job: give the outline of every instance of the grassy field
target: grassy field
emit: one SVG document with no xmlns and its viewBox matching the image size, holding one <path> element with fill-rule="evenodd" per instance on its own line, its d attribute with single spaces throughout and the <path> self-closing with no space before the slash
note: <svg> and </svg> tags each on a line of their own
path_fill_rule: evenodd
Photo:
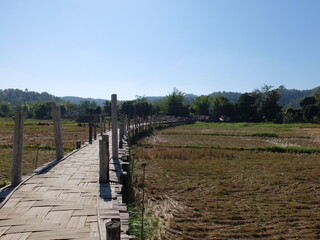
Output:
<svg viewBox="0 0 320 240">
<path fill-rule="evenodd" d="M 55 160 L 55 148 L 52 121 L 26 120 L 24 130 L 24 140 L 23 163 L 23 175 L 29 174 L 36 168 L 47 162 Z M 4 185 L 4 182 L 10 181 L 11 177 L 12 148 L 14 131 L 14 120 L 2 118 L 0 122 L 0 185 Z M 88 127 L 79 127 L 75 122 L 63 120 L 63 135 L 65 152 L 71 152 L 75 147 L 77 141 L 81 141 L 83 144 L 88 138 Z"/>
<path fill-rule="evenodd" d="M 136 157 L 134 176 L 137 203 L 141 198 L 141 163 L 147 163 L 146 174 L 146 210 L 153 235 L 149 239 L 285 239 L 320 239 L 320 138 L 319 125 L 285 125 L 263 124 L 232 124 L 196 123 L 163 130 L 146 139 L 133 149 Z"/>
</svg>

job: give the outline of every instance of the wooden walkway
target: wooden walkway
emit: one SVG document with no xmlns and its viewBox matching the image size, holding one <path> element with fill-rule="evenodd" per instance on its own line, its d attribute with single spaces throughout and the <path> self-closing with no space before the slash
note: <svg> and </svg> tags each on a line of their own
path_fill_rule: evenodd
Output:
<svg viewBox="0 0 320 240">
<path fill-rule="evenodd" d="M 50 169 L 32 177 L 18 187 L 6 202 L 0 210 L 0 240 L 12 240 L 39 239 L 43 240 L 64 239 L 106 239 L 105 232 L 105 223 L 113 219 L 121 219 L 121 239 L 127 239 L 131 238 L 125 233 L 128 229 L 128 217 L 126 206 L 122 201 L 122 195 L 120 194 L 122 186 L 118 180 L 117 172 L 121 171 L 121 160 L 116 162 L 110 161 L 110 184 L 99 184 L 99 141 L 95 140 L 92 144 L 88 144 L 73 154 L 67 157 Z M 119 149 L 119 158 L 126 152 Z"/>
</svg>

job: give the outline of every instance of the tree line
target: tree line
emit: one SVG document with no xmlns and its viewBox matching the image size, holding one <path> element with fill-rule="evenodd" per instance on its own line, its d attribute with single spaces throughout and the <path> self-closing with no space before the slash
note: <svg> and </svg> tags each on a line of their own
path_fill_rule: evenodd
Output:
<svg viewBox="0 0 320 240">
<path fill-rule="evenodd" d="M 309 122 L 320 123 L 320 89 L 312 95 L 304 98 L 299 102 L 300 108 L 285 107 L 279 104 L 280 95 L 283 90 L 282 86 L 276 88 L 266 85 L 251 92 L 240 94 L 237 101 L 230 101 L 227 97 L 218 95 L 204 95 L 196 97 L 193 101 L 185 101 L 185 94 L 175 88 L 166 97 L 150 102 L 146 97 L 139 97 L 135 100 L 119 102 L 119 114 L 124 114 L 131 118 L 137 117 L 145 118 L 152 115 L 163 116 L 188 117 L 196 119 L 204 119 L 208 121 L 259 122 L 291 123 L 296 122 Z M 95 101 L 82 100 L 79 104 L 54 98 L 51 94 L 50 97 L 51 101 L 25 102 L 15 106 L 0 99 L 0 117 L 12 117 L 15 111 L 24 111 L 28 118 L 43 119 L 51 119 L 51 107 L 56 105 L 60 106 L 62 117 L 76 119 L 80 116 L 99 114 L 110 116 L 110 101 L 105 101 L 103 105 L 99 106 Z"/>
</svg>

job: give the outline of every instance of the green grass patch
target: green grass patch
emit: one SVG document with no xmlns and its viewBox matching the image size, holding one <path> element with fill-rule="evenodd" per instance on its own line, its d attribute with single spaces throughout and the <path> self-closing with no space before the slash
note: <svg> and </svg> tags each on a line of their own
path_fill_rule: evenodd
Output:
<svg viewBox="0 0 320 240">
<path fill-rule="evenodd" d="M 193 128 L 197 128 L 216 127 L 224 127 L 222 128 L 231 127 L 259 127 L 263 128 L 267 127 L 278 128 L 300 128 L 311 127 L 316 128 L 320 128 L 320 124 L 308 123 L 299 123 L 285 124 L 265 123 L 250 123 L 246 122 L 234 123 L 218 123 L 196 122 L 195 124 L 191 125 Z"/>
<path fill-rule="evenodd" d="M 279 137 L 278 134 L 271 132 L 255 132 L 257 133 L 253 133 L 252 136 L 259 137 L 270 137 L 275 138 Z"/>
<path fill-rule="evenodd" d="M 249 151 L 259 151 L 266 152 L 285 153 L 306 154 L 318 154 L 320 153 L 320 149 L 318 148 L 311 148 L 289 147 L 273 146 L 259 147 L 224 147 L 216 145 L 207 146 L 203 145 L 178 145 L 152 144 L 148 143 L 150 144 L 143 144 L 142 146 L 146 148 L 160 147 L 173 148 L 197 149 L 215 149 L 228 150 Z"/>
<path fill-rule="evenodd" d="M 141 231 L 142 221 L 142 217 L 140 209 L 134 205 L 128 205 L 128 212 L 130 217 L 129 220 L 129 229 L 128 234 L 135 237 L 134 239 L 138 240 L 142 239 Z M 152 228 L 150 223 L 152 222 L 151 218 L 146 213 L 144 216 L 144 228 L 143 239 L 150 239 L 150 238 L 152 235 Z"/>
<path fill-rule="evenodd" d="M 5 180 L 0 180 L 0 188 L 1 188 L 7 185 L 9 183 Z"/>
</svg>

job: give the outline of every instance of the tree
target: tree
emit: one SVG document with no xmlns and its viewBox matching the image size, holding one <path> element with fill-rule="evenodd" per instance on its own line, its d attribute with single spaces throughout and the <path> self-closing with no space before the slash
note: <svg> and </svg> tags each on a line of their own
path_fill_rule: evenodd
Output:
<svg viewBox="0 0 320 240">
<path fill-rule="evenodd" d="M 92 101 L 84 100 L 86 101 L 81 101 L 80 105 L 80 109 L 82 114 L 97 114 L 95 113 L 100 110 L 97 109 L 97 105 L 95 101 L 90 102 Z"/>
<path fill-rule="evenodd" d="M 189 112 L 188 107 L 183 104 L 184 93 L 180 92 L 178 89 L 174 88 L 172 93 L 167 96 L 166 99 L 165 104 L 166 102 L 166 114 L 172 116 L 176 116 L 176 117 L 180 116 L 184 116 L 184 117 L 189 115 Z"/>
<path fill-rule="evenodd" d="M 317 122 L 320 118 L 319 116 L 320 112 L 320 105 L 318 101 L 317 101 L 319 96 L 317 95 L 319 94 L 318 92 L 315 96 L 311 96 L 304 98 L 300 103 L 301 108 L 302 106 L 302 113 L 304 121 L 309 122 Z"/>
<path fill-rule="evenodd" d="M 249 93 L 245 93 L 241 95 L 240 95 L 239 99 L 236 105 L 237 112 L 237 116 L 238 120 L 242 121 L 253 122 L 258 121 L 259 118 L 258 115 L 255 103 L 256 103 L 256 97 Z"/>
<path fill-rule="evenodd" d="M 33 118 L 40 119 L 50 119 L 51 117 L 51 110 L 52 102 L 48 102 L 44 103 L 33 103 L 30 108 L 31 113 Z"/>
<path fill-rule="evenodd" d="M 197 97 L 195 101 L 193 103 L 191 107 L 193 111 L 196 115 L 204 115 L 208 116 L 210 113 L 209 114 L 210 101 L 210 97 L 208 96 L 203 95 L 198 97 Z"/>
<path fill-rule="evenodd" d="M 313 122 L 317 117 L 318 115 L 319 117 L 320 110 L 319 112 L 319 108 L 318 106 L 314 104 L 312 104 L 304 106 L 303 111 L 302 109 L 303 115 L 303 119 L 307 122 Z"/>
<path fill-rule="evenodd" d="M 134 101 L 124 101 L 123 103 L 122 101 L 121 107 L 121 111 L 120 109 L 121 114 L 125 114 L 126 115 L 131 119 L 133 119 L 135 115 L 136 114 L 135 109 Z M 111 107 L 111 102 L 110 104 L 110 109 Z"/>
<path fill-rule="evenodd" d="M 142 100 L 143 101 L 136 101 L 135 105 L 136 113 L 138 116 L 144 118 L 151 115 L 153 111 L 153 109 L 152 104 L 151 104 L 146 101 Z"/>
<path fill-rule="evenodd" d="M 253 93 L 256 98 L 256 102 L 255 104 L 257 108 L 258 115 L 260 115 L 262 119 L 260 119 L 268 122 L 272 121 L 276 121 L 279 114 L 281 110 L 281 106 L 278 103 L 279 97 L 279 89 L 276 89 L 270 90 L 274 87 L 266 85 L 261 88 L 261 90 L 255 90 Z"/>
<path fill-rule="evenodd" d="M 213 117 L 217 120 L 221 117 L 224 116 L 231 117 L 231 119 L 234 115 L 234 105 L 226 98 L 222 96 L 213 96 L 210 101 L 211 101 L 211 112 Z"/>
<path fill-rule="evenodd" d="M 302 111 L 299 109 L 293 109 L 292 107 L 288 107 L 290 108 L 287 108 L 284 114 L 284 123 L 289 123 L 300 122 L 304 121 L 302 119 Z"/>
<path fill-rule="evenodd" d="M 111 117 L 111 102 L 110 100 L 106 100 L 103 106 L 103 110 L 106 115 L 107 116 Z"/>
<path fill-rule="evenodd" d="M 12 106 L 8 103 L 4 102 L 0 102 L 0 116 L 3 117 L 8 117 L 13 115 L 13 110 Z"/>
<path fill-rule="evenodd" d="M 315 102 L 317 102 L 315 97 L 314 96 L 310 96 L 305 98 L 300 102 L 300 105 L 302 108 L 308 105 L 313 105 L 317 103 Z"/>
</svg>

